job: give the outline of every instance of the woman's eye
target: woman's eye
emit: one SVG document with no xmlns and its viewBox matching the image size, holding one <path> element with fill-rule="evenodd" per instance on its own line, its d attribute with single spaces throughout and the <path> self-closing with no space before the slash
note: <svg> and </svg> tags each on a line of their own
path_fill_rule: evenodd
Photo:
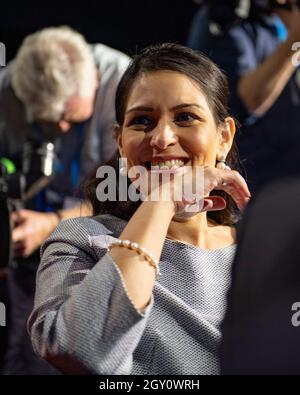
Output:
<svg viewBox="0 0 300 395">
<path fill-rule="evenodd" d="M 182 113 L 178 115 L 177 115 L 175 119 L 176 122 L 192 122 L 199 119 L 197 116 L 191 113 Z"/>
<path fill-rule="evenodd" d="M 138 116 L 140 117 L 136 117 L 129 122 L 129 126 L 143 126 L 148 127 L 152 124 L 152 120 L 150 118 L 143 116 Z"/>
</svg>

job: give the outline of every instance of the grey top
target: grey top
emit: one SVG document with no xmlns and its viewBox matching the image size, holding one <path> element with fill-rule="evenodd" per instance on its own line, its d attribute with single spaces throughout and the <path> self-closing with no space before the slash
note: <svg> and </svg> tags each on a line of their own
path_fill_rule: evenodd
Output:
<svg viewBox="0 0 300 395">
<path fill-rule="evenodd" d="M 218 347 L 220 339 L 220 324 L 225 312 L 227 290 L 230 284 L 232 262 L 236 245 L 216 250 L 206 250 L 190 245 L 166 239 L 160 261 L 161 275 L 156 282 L 150 303 L 143 312 L 138 310 L 128 296 L 121 272 L 106 250 L 107 245 L 118 237 L 127 222 L 110 215 L 103 215 L 99 217 L 64 220 L 42 247 L 42 259 L 37 275 L 37 284 L 34 309 L 27 323 L 35 351 L 64 373 L 117 374 L 219 374 Z"/>
</svg>

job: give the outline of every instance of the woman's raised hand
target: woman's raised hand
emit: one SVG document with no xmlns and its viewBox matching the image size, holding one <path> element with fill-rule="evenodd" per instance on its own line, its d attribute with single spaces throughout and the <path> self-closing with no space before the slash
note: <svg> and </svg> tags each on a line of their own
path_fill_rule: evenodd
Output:
<svg viewBox="0 0 300 395">
<path fill-rule="evenodd" d="M 247 185 L 243 177 L 236 171 L 228 168 L 222 169 L 207 165 L 203 166 L 189 166 L 187 165 L 175 172 L 163 171 L 153 174 L 156 178 L 155 182 L 152 174 L 145 169 L 136 179 L 132 181 L 141 194 L 143 200 L 154 200 L 173 201 L 175 205 L 175 210 L 178 215 L 180 213 L 187 217 L 199 212 L 221 210 L 226 207 L 226 202 L 222 197 L 210 195 L 213 190 L 222 190 L 230 195 L 240 210 L 243 210 L 247 204 L 251 196 Z"/>
<path fill-rule="evenodd" d="M 197 212 L 221 210 L 226 207 L 226 202 L 221 196 L 208 196 L 214 190 L 222 190 L 230 195 L 240 210 L 244 209 L 249 201 L 251 195 L 244 179 L 237 171 L 228 169 L 221 169 L 211 166 L 205 166 L 201 167 L 187 167 L 187 170 L 181 175 L 175 175 L 173 179 L 173 194 L 177 214 L 181 214 L 185 216 L 193 215 Z"/>
</svg>

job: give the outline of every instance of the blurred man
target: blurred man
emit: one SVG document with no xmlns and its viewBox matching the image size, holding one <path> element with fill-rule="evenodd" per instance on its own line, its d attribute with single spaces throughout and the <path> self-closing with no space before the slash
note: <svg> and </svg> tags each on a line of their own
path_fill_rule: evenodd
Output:
<svg viewBox="0 0 300 395">
<path fill-rule="evenodd" d="M 74 198 L 74 193 L 80 181 L 99 164 L 107 160 L 115 150 L 112 128 L 115 121 L 114 106 L 114 98 L 117 85 L 130 60 L 127 56 L 118 51 L 101 44 L 89 46 L 83 36 L 67 27 L 44 29 L 27 37 L 20 48 L 16 57 L 0 74 L 0 157 L 7 157 L 22 171 L 25 146 L 38 147 L 45 142 L 50 142 L 55 146 L 54 177 L 50 184 L 27 202 L 24 209 L 16 211 L 11 215 L 14 226 L 12 235 L 15 258 L 12 263 L 9 278 L 11 301 L 11 315 L 10 342 L 5 373 L 10 374 L 19 373 L 23 374 L 48 373 L 48 368 L 34 356 L 26 330 L 26 321 L 33 304 L 35 273 L 39 261 L 38 248 L 62 219 L 83 215 L 89 215 L 89 208 Z"/>
<path fill-rule="evenodd" d="M 226 73 L 229 79 L 231 94 L 231 110 L 243 125 L 241 133 L 236 137 L 240 154 L 252 195 L 264 185 L 274 180 L 296 175 L 300 175 L 300 72 L 297 68 L 300 60 L 300 54 L 296 52 L 300 47 L 300 19 L 299 0 L 252 0 L 250 10 L 249 17 L 244 20 L 236 16 L 236 7 L 243 1 L 233 1 L 227 3 L 223 1 L 210 1 L 211 13 L 217 19 L 214 28 L 214 33 L 210 33 L 209 55 Z M 227 14 L 232 15 L 230 24 L 221 23 Z M 225 12 L 226 5 L 231 8 L 231 12 Z"/>
</svg>

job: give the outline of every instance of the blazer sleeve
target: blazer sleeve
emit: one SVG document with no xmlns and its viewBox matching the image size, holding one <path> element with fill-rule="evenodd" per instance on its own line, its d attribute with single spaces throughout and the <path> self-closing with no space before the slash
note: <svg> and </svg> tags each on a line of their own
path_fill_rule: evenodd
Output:
<svg viewBox="0 0 300 395">
<path fill-rule="evenodd" d="M 37 273 L 37 280 L 34 307 L 28 321 L 28 330 L 30 334 L 35 352 L 65 374 L 131 374 L 133 353 L 142 336 L 153 305 L 153 295 L 148 306 L 142 311 L 138 310 L 128 296 L 121 272 L 104 248 L 96 254 L 91 242 L 91 237 L 85 226 L 77 220 L 71 219 L 62 222 L 56 230 L 41 248 L 42 257 L 40 266 Z M 107 238 L 104 231 L 105 227 L 98 223 L 100 229 L 100 237 Z M 101 226 L 104 230 L 101 236 Z M 84 219 L 89 222 L 93 219 Z"/>
</svg>

